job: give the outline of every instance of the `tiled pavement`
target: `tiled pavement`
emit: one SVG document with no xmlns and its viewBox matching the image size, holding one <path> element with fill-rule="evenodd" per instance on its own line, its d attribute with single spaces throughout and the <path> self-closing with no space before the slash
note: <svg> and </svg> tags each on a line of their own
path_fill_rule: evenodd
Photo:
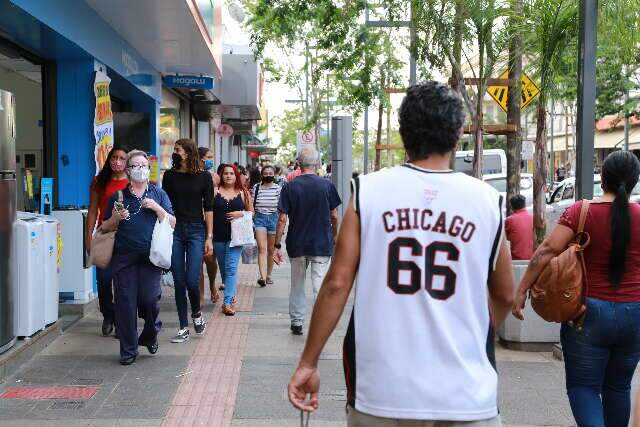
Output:
<svg viewBox="0 0 640 427">
<path fill-rule="evenodd" d="M 160 351 L 152 357 L 142 348 L 141 356 L 133 366 L 123 367 L 118 364 L 118 340 L 99 336 L 100 314 L 93 313 L 75 325 L 20 371 L 0 385 L 0 394 L 10 388 L 59 388 L 96 387 L 95 395 L 89 399 L 0 399 L 0 426 L 38 426 L 46 419 L 47 427 L 68 426 L 220 426 L 264 427 L 299 426 L 299 414 L 293 410 L 286 398 L 286 386 L 304 344 L 304 337 L 292 336 L 289 331 L 288 307 L 289 265 L 284 265 L 274 272 L 275 285 L 262 289 L 255 288 L 256 266 L 241 266 L 238 314 L 230 318 L 223 316 L 208 302 L 204 308 L 209 321 L 206 334 L 182 345 L 171 344 L 169 340 L 178 327 L 172 288 L 164 288 L 160 314 L 164 323 L 160 338 Z M 500 375 L 500 403 L 503 421 L 507 426 L 574 426 L 565 394 L 563 365 L 548 353 L 524 353 L 498 349 L 497 356 Z M 345 332 L 348 309 L 330 340 L 320 360 L 322 379 L 320 410 L 311 417 L 311 426 L 330 427 L 345 426 L 345 388 L 342 375 L 341 342 Z"/>
</svg>

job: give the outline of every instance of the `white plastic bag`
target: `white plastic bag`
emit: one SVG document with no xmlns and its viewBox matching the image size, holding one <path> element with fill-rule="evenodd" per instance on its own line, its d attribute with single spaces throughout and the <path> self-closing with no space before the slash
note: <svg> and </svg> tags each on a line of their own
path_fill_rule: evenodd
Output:
<svg viewBox="0 0 640 427">
<path fill-rule="evenodd" d="M 232 247 L 250 245 L 255 243 L 252 214 L 250 211 L 243 211 L 243 216 L 235 219 L 231 221 L 231 239 L 230 246 Z"/>
<path fill-rule="evenodd" d="M 165 269 L 169 269 L 171 267 L 171 263 L 173 239 L 173 230 L 166 215 L 163 221 L 157 220 L 153 231 L 150 254 L 149 258 L 152 263 L 158 267 Z"/>
</svg>

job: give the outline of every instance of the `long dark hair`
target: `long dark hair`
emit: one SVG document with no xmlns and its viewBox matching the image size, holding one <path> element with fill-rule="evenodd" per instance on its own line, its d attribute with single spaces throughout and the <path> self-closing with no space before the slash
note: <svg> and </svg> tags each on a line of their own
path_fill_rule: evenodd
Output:
<svg viewBox="0 0 640 427">
<path fill-rule="evenodd" d="M 628 151 L 616 151 L 607 156 L 603 164 L 601 172 L 603 191 L 614 194 L 615 198 L 611 210 L 611 224 L 610 224 L 612 247 L 609 257 L 609 266 L 608 277 L 611 283 L 615 286 L 619 285 L 624 275 L 627 252 L 631 237 L 631 222 L 628 199 L 631 192 L 638 181 L 640 170 L 640 163 L 634 154 Z"/>
<path fill-rule="evenodd" d="M 206 155 L 211 151 L 209 148 L 205 147 L 198 147 L 198 153 L 201 160 L 203 160 Z"/>
<path fill-rule="evenodd" d="M 184 160 L 186 163 L 186 169 L 187 173 L 191 174 L 195 174 L 203 170 L 203 164 L 200 158 L 197 145 L 194 141 L 190 139 L 184 138 L 176 141 L 175 144 L 183 148 L 183 149 L 188 157 Z"/>
<path fill-rule="evenodd" d="M 125 153 L 125 157 L 128 152 L 127 148 L 122 145 L 118 145 L 113 147 L 108 154 L 105 162 L 102 169 L 99 173 L 96 178 L 96 186 L 99 191 L 103 191 L 111 179 L 113 175 L 113 171 L 110 164 L 112 157 L 116 151 L 122 151 Z"/>
</svg>

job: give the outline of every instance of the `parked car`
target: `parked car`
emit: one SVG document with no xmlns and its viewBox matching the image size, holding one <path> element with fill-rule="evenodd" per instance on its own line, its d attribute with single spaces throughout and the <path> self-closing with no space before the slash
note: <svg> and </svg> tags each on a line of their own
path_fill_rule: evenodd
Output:
<svg viewBox="0 0 640 427">
<path fill-rule="evenodd" d="M 575 177 L 570 177 L 560 182 L 558 186 L 552 193 L 547 202 L 546 218 L 547 230 L 547 235 L 553 229 L 558 220 L 565 210 L 575 202 Z M 601 186 L 601 175 L 594 175 L 593 194 L 593 198 L 601 197 L 603 193 Z M 640 202 L 640 182 L 633 188 L 630 200 L 637 203 Z"/>
<path fill-rule="evenodd" d="M 483 180 L 496 189 L 502 195 L 506 205 L 509 201 L 506 199 L 507 185 L 507 181 L 506 174 L 501 173 L 499 174 L 492 174 L 483 176 Z M 527 207 L 533 204 L 533 175 L 528 173 L 520 173 L 520 194 L 525 197 Z"/>
</svg>

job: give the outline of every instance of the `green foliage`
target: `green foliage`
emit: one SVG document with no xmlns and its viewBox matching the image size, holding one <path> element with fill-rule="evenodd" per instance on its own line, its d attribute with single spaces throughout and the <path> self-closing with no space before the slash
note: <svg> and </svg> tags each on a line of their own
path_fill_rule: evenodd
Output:
<svg viewBox="0 0 640 427">
<path fill-rule="evenodd" d="M 273 121 L 275 130 L 280 134 L 281 138 L 280 144 L 278 146 L 277 161 L 283 164 L 291 160 L 295 159 L 296 151 L 297 132 L 305 128 L 302 108 L 292 110 L 286 111 L 283 116 L 276 117 Z"/>
</svg>

